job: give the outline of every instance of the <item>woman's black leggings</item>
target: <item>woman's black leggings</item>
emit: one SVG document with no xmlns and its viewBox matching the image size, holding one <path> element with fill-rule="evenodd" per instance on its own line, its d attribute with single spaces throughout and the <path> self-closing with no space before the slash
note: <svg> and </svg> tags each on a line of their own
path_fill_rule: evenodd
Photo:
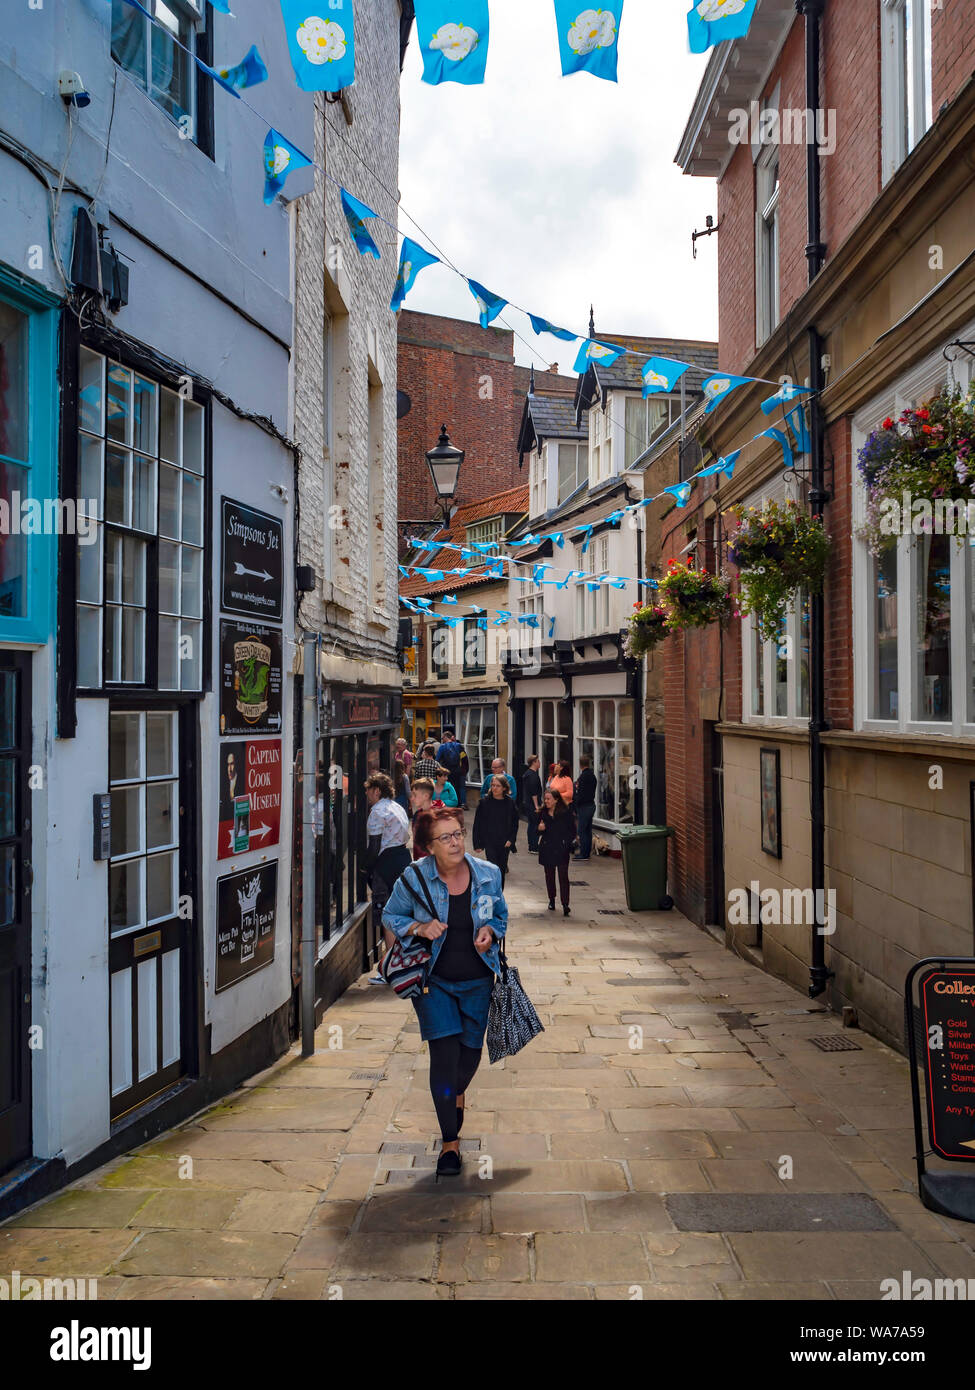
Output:
<svg viewBox="0 0 975 1390">
<path fill-rule="evenodd" d="M 430 1087 L 444 1142 L 451 1142 L 457 1140 L 457 1095 L 465 1093 L 478 1068 L 481 1058 L 481 1050 L 462 1045 L 460 1033 L 449 1036 L 429 1041 L 430 1061 Z"/>
<path fill-rule="evenodd" d="M 544 866 L 546 885 L 550 902 L 554 902 L 556 893 L 556 871 L 558 874 L 558 880 L 561 903 L 564 908 L 569 906 L 570 898 L 569 869 L 569 863 L 567 859 L 556 866 L 548 865 Z"/>
</svg>

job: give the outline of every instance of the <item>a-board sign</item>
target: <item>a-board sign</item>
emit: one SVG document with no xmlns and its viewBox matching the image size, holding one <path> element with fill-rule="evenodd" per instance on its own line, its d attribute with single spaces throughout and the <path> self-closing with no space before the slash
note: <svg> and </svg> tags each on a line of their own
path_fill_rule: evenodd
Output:
<svg viewBox="0 0 975 1390">
<path fill-rule="evenodd" d="M 251 623 L 245 624 L 220 620 L 220 737 L 245 734 L 282 733 L 282 631 Z"/>
<path fill-rule="evenodd" d="M 942 1158 L 975 1162 L 975 969 L 946 969 L 927 973 L 920 982 L 920 1003 L 925 1032 L 924 1062 L 927 1087 L 927 1122 L 931 1148 Z"/>
<path fill-rule="evenodd" d="M 216 970 L 215 992 L 220 992 L 271 964 L 274 956 L 278 863 L 274 862 L 229 875 L 217 881 Z"/>
<path fill-rule="evenodd" d="M 280 839 L 282 742 L 278 739 L 223 742 L 219 745 L 219 789 L 218 860 L 277 845 Z"/>
<path fill-rule="evenodd" d="M 282 616 L 283 588 L 283 521 L 225 496 L 221 500 L 222 531 L 221 606 L 224 611 L 267 620 L 280 620 Z"/>
</svg>

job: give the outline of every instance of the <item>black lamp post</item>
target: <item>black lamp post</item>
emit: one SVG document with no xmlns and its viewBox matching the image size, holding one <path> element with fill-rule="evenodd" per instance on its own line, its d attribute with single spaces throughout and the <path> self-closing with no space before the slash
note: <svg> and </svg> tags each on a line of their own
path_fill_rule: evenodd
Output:
<svg viewBox="0 0 975 1390">
<path fill-rule="evenodd" d="M 444 423 L 437 445 L 425 454 L 430 469 L 438 504 L 443 514 L 445 527 L 449 525 L 451 505 L 457 490 L 460 469 L 465 457 L 465 451 L 457 448 L 451 443 Z"/>
</svg>

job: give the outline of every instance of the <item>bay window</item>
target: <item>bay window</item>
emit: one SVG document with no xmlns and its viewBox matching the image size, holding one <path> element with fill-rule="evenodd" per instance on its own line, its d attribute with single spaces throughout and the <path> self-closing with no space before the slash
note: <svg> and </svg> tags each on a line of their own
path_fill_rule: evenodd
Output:
<svg viewBox="0 0 975 1390">
<path fill-rule="evenodd" d="M 577 444 L 560 441 L 557 446 L 558 450 L 558 491 L 557 501 L 560 505 L 588 481 L 589 475 L 589 449 L 586 443 Z"/>
<path fill-rule="evenodd" d="M 975 734 L 975 537 L 965 534 L 940 534 L 935 526 L 916 534 L 896 535 L 879 555 L 872 554 L 862 540 L 853 540 L 855 727 L 871 732 L 926 732 L 969 737 Z M 937 393 L 947 380 L 944 361 L 939 352 L 902 382 L 899 389 L 876 402 L 853 421 L 852 450 L 855 459 L 872 431 L 888 416 L 895 418 L 908 406 L 917 406 Z M 863 523 L 866 495 L 857 475 L 854 480 L 854 525 Z M 965 387 L 969 369 L 958 361 L 952 367 L 953 381 Z"/>
<path fill-rule="evenodd" d="M 631 468 L 654 440 L 680 418 L 680 400 L 656 394 L 648 398 L 628 396 L 625 402 L 625 469 Z"/>
</svg>

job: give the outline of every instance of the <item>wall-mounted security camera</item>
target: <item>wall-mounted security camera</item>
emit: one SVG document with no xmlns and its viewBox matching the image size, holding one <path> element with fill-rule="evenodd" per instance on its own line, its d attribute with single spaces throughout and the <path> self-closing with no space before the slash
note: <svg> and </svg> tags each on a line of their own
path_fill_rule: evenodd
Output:
<svg viewBox="0 0 975 1390">
<path fill-rule="evenodd" d="M 86 91 L 80 74 L 69 70 L 64 70 L 59 74 L 58 85 L 58 91 L 65 104 L 83 108 L 91 103 L 90 94 Z"/>
</svg>

